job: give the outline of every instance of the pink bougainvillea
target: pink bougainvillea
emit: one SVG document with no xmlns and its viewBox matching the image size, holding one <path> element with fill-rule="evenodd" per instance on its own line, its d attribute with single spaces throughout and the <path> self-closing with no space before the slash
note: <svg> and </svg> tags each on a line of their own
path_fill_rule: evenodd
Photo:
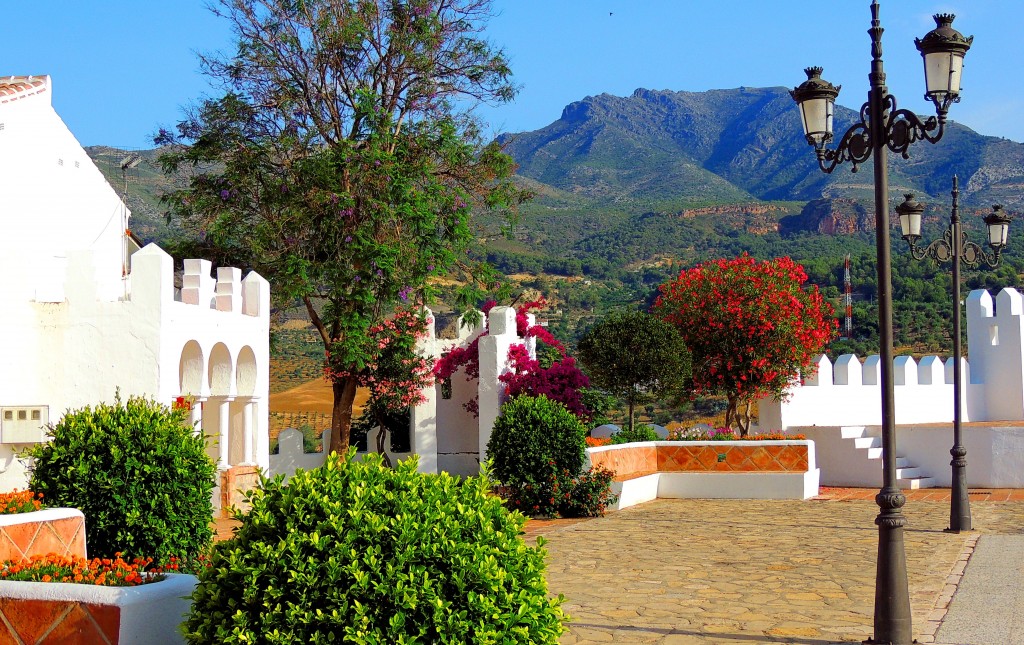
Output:
<svg viewBox="0 0 1024 645">
<path fill-rule="evenodd" d="M 505 395 L 512 397 L 524 394 L 537 396 L 544 395 L 553 400 L 561 402 L 574 414 L 589 421 L 593 413 L 583 404 L 580 389 L 589 387 L 589 378 L 576 366 L 574 358 L 568 356 L 564 347 L 544 326 L 529 323 L 529 313 L 547 307 L 546 300 L 540 299 L 523 304 L 516 308 L 517 335 L 525 339 L 532 338 L 557 350 L 561 358 L 547 367 L 542 367 L 539 361 L 530 357 L 529 350 L 522 344 L 514 344 L 509 349 L 508 358 L 510 371 L 500 376 L 499 380 L 505 384 Z M 439 380 L 449 379 L 462 367 L 467 381 L 476 381 L 479 377 L 479 338 L 488 335 L 486 331 L 464 347 L 456 347 L 434 364 L 434 377 Z M 478 401 L 475 396 L 463 406 L 476 417 L 478 414 Z M 489 301 L 482 309 L 485 316 L 495 305 L 495 301 Z"/>
</svg>

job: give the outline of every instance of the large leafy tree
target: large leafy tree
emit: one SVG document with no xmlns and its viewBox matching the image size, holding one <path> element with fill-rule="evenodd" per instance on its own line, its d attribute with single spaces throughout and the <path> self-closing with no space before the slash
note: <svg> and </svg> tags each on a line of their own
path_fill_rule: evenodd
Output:
<svg viewBox="0 0 1024 645">
<path fill-rule="evenodd" d="M 474 206 L 501 209 L 509 216 L 523 196 L 510 182 L 515 166 L 496 144 L 484 145 L 471 108 L 480 101 L 508 101 L 515 95 L 505 55 L 479 34 L 489 14 L 490 0 L 218 0 L 212 10 L 231 24 L 237 41 L 233 56 L 201 56 L 202 68 L 222 85 L 225 95 L 196 104 L 175 132 L 161 131 L 156 143 L 166 146 L 160 159 L 166 173 L 185 175 L 187 187 L 164 196 L 170 215 L 198 238 L 202 250 L 220 260 L 246 263 L 268 278 L 280 303 L 302 302 L 324 345 L 334 396 L 331 449 L 342 453 L 347 448 L 356 388 L 372 377 L 370 367 L 381 360 L 373 333 L 399 306 L 431 300 L 431 278 L 461 270 L 471 277 L 459 294 L 460 304 L 476 302 L 493 282 L 493 275 L 466 263 L 466 250 L 474 239 L 469 220 Z"/>
<path fill-rule="evenodd" d="M 680 334 L 671 324 L 643 311 L 630 310 L 610 314 L 590 327 L 579 341 L 578 354 L 593 384 L 626 401 L 628 408 L 628 428 L 633 431 L 635 404 L 657 400 L 682 390 L 690 375 L 690 354 Z"/>
<path fill-rule="evenodd" d="M 696 392 L 725 395 L 727 399 L 726 425 L 738 428 L 744 437 L 749 429 L 749 412 L 752 401 L 763 396 L 783 397 L 790 381 L 801 371 L 806 373 L 834 335 L 837 322 L 832 316 L 832 306 L 823 300 L 816 287 L 802 288 L 807 279 L 803 268 L 788 257 L 759 262 L 745 254 L 739 258 L 713 260 L 682 271 L 676 279 L 660 286 L 660 294 L 654 305 L 654 313 L 676 326 L 693 356 L 693 385 Z"/>
</svg>

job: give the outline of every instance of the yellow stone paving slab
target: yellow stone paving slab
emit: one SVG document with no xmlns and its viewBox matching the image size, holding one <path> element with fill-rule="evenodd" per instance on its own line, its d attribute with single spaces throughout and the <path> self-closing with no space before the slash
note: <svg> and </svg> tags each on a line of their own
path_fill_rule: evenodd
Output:
<svg viewBox="0 0 1024 645">
<path fill-rule="evenodd" d="M 574 617 L 563 644 L 604 643 L 655 643 L 662 645 L 737 643 L 800 643 L 814 645 L 864 641 L 872 631 L 877 530 L 873 522 L 879 510 L 873 501 L 861 499 L 778 500 L 656 500 L 599 518 L 538 532 L 547 538 L 549 591 L 567 596 L 566 610 Z M 947 534 L 949 501 L 911 501 L 903 508 L 909 522 L 904 534 L 915 636 L 934 633 L 936 617 L 949 602 L 950 584 L 962 571 L 961 555 L 972 533 Z M 982 532 L 1020 532 L 1024 526 L 1024 502 L 972 502 L 975 527 Z"/>
</svg>

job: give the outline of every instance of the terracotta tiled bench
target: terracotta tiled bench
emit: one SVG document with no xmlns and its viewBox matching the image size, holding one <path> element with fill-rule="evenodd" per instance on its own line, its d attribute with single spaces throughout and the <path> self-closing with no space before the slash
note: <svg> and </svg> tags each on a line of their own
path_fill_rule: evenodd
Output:
<svg viewBox="0 0 1024 645">
<path fill-rule="evenodd" d="M 586 449 L 592 466 L 601 465 L 615 472 L 613 489 L 619 496 L 618 509 L 659 498 L 805 499 L 817 495 L 820 472 L 816 466 L 813 441 L 786 441 L 641 442 Z"/>
</svg>

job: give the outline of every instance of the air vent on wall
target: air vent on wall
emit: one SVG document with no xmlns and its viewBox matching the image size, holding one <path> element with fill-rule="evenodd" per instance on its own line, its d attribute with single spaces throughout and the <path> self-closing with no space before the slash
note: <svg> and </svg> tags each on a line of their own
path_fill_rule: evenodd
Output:
<svg viewBox="0 0 1024 645">
<path fill-rule="evenodd" d="M 14 444 L 39 443 L 45 440 L 45 426 L 49 423 L 48 406 L 13 406 L 0 408 L 0 443 Z"/>
</svg>

